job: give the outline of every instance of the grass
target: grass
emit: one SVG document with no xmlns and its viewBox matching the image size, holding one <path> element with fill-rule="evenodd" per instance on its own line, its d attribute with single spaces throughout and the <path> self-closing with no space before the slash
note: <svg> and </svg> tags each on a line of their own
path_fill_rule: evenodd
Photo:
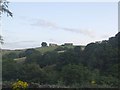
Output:
<svg viewBox="0 0 120 90">
<path fill-rule="evenodd" d="M 13 60 L 17 62 L 17 63 L 21 63 L 25 61 L 26 57 L 21 57 L 23 58 L 17 58 Z"/>
<path fill-rule="evenodd" d="M 39 51 L 42 53 L 44 53 L 49 51 L 53 51 L 59 46 L 51 46 L 47 47 L 43 47 L 37 48 L 35 49 Z"/>
<path fill-rule="evenodd" d="M 64 47 L 69 48 L 74 48 L 74 46 L 46 46 L 48 47 L 44 47 L 36 48 L 36 50 L 41 51 L 39 52 L 44 53 L 49 51 L 53 51 L 57 48 L 60 47 L 66 48 Z"/>
</svg>

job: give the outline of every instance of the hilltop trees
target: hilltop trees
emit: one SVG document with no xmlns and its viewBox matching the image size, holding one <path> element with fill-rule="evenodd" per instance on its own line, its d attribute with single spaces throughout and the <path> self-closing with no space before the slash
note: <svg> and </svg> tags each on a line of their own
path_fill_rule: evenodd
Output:
<svg viewBox="0 0 120 90">
<path fill-rule="evenodd" d="M 42 42 L 41 45 L 42 47 L 46 47 L 47 45 L 47 43 L 46 42 Z"/>
</svg>

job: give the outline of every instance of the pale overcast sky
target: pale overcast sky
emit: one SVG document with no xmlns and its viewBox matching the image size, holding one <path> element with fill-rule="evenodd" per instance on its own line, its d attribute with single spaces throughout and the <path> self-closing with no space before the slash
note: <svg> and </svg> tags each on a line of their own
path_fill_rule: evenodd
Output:
<svg viewBox="0 0 120 90">
<path fill-rule="evenodd" d="M 49 2 L 45 3 L 39 2 L 15 2 L 11 2 L 9 6 L 11 11 L 13 12 L 13 18 L 8 17 L 4 14 L 2 18 L 2 35 L 4 39 L 5 44 L 1 47 L 3 48 L 10 49 L 18 49 L 34 47 L 39 47 L 42 41 L 44 41 L 48 43 L 55 43 L 60 45 L 67 42 L 71 42 L 75 45 L 86 45 L 91 42 L 106 40 L 110 37 L 115 35 L 118 31 L 118 3 L 116 2 L 101 2 L 103 3 L 97 2 L 99 3 L 91 2 L 85 2 L 73 3 L 67 2 L 61 3 Z"/>
</svg>

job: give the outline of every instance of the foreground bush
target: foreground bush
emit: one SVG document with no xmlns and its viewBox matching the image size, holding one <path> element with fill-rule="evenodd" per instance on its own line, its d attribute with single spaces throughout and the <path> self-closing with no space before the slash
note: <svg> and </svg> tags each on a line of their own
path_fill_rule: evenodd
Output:
<svg viewBox="0 0 120 90">
<path fill-rule="evenodd" d="M 12 89 L 15 90 L 25 89 L 28 88 L 28 83 L 20 80 L 18 80 L 18 81 L 12 84 Z"/>
</svg>

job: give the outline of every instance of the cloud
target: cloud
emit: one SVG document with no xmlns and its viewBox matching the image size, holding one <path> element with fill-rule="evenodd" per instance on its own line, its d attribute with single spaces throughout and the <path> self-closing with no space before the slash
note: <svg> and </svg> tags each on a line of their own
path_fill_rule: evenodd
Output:
<svg viewBox="0 0 120 90">
<path fill-rule="evenodd" d="M 103 34 L 105 35 L 101 35 L 100 38 L 108 38 L 112 36 L 109 34 Z"/>
<path fill-rule="evenodd" d="M 57 40 L 50 38 L 49 41 L 52 42 L 59 42 Z"/>
<path fill-rule="evenodd" d="M 58 26 L 53 23 L 43 20 L 41 20 L 39 19 L 38 21 L 30 25 L 37 26 L 39 26 L 49 28 L 56 28 Z"/>
<path fill-rule="evenodd" d="M 2 47 L 4 49 L 12 49 L 10 50 L 18 49 L 31 48 L 37 46 L 35 47 L 40 46 L 35 42 L 37 41 L 19 41 L 17 42 L 5 42 Z"/>
<path fill-rule="evenodd" d="M 87 30 L 83 29 L 77 29 L 73 28 L 63 27 L 60 26 L 55 23 L 44 20 L 40 19 L 35 19 L 37 20 L 33 20 L 33 23 L 29 25 L 34 26 L 48 28 L 53 28 L 54 29 L 67 31 L 75 33 L 83 34 L 88 36 L 92 38 L 96 36 L 93 36 L 96 34 L 92 31 L 94 30 L 89 30 L 85 29 Z"/>
<path fill-rule="evenodd" d="M 20 44 L 23 43 L 21 44 L 26 43 L 32 43 L 36 41 L 17 41 L 15 42 L 6 42 L 8 43 L 5 42 L 4 44 Z"/>
<path fill-rule="evenodd" d="M 72 32 L 82 34 L 92 37 L 94 37 L 94 32 L 92 30 L 88 30 L 78 29 L 73 28 L 75 29 L 71 28 L 60 28 L 63 30 Z"/>
</svg>

